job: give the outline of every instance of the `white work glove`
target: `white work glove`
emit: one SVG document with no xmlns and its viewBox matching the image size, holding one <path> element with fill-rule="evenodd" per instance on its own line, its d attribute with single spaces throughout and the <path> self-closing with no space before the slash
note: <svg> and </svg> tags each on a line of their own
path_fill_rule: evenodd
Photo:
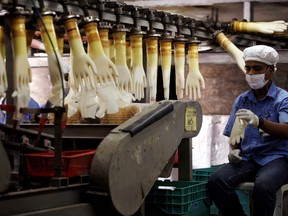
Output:
<svg viewBox="0 0 288 216">
<path fill-rule="evenodd" d="M 256 115 L 251 111 L 247 109 L 240 109 L 236 112 L 236 116 L 241 120 L 248 122 L 248 124 L 252 125 L 254 127 L 258 127 L 259 123 L 259 119 L 257 115 Z"/>
<path fill-rule="evenodd" d="M 238 116 L 236 116 L 232 129 L 229 141 L 230 144 L 233 145 L 239 144 L 242 138 L 243 139 L 244 137 L 245 129 L 248 123 L 245 121 L 240 120 Z"/>
<path fill-rule="evenodd" d="M 240 157 L 241 150 L 239 149 L 233 149 L 235 150 L 231 150 L 228 155 L 228 159 L 230 163 L 239 163 L 242 159 L 241 155 Z"/>
<path fill-rule="evenodd" d="M 266 34 L 273 34 L 277 32 L 285 32 L 283 31 L 287 30 L 287 24 L 282 20 L 276 20 L 278 21 L 266 22 L 244 22 L 234 21 L 233 24 L 233 30 L 236 32 L 256 32 Z"/>
</svg>

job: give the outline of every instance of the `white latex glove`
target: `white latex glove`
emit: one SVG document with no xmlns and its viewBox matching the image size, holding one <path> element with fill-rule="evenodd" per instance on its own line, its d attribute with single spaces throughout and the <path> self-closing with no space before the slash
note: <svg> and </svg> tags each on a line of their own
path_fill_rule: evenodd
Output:
<svg viewBox="0 0 288 216">
<path fill-rule="evenodd" d="M 146 39 L 146 43 L 147 63 L 147 75 L 150 91 L 150 101 L 156 101 L 157 85 L 158 65 L 158 41 L 157 37 L 153 37 L 152 38 L 148 38 Z"/>
<path fill-rule="evenodd" d="M 111 82 L 112 81 L 116 86 L 118 83 L 118 72 L 113 62 L 103 53 L 103 55 L 96 57 L 91 56 L 92 59 L 97 69 L 97 75 L 96 75 L 98 83 L 103 84 L 107 82 Z"/>
<path fill-rule="evenodd" d="M 189 70 L 188 75 L 186 79 L 186 95 L 188 95 L 190 100 L 191 99 L 196 100 L 201 98 L 201 93 L 200 88 L 205 89 L 205 84 L 204 79 L 199 69 L 198 54 L 198 45 L 196 44 L 190 44 L 189 47 L 188 55 L 189 63 Z"/>
<path fill-rule="evenodd" d="M 78 27 L 77 19 L 71 18 L 73 19 L 69 19 L 64 23 L 67 34 L 72 56 L 71 59 L 71 63 L 72 67 L 71 68 L 73 72 L 74 84 L 77 91 L 81 91 L 79 90 L 82 89 L 89 88 L 87 89 L 95 88 L 94 75 L 97 75 L 97 72 L 96 67 L 94 63 L 90 57 L 85 51 L 83 45 L 80 33 Z"/>
<path fill-rule="evenodd" d="M 3 58 L 1 54 L 1 51 L 0 53 L 0 99 L 5 97 L 6 95 L 6 93 L 5 93 L 8 87 L 7 77 L 5 63 Z"/>
<path fill-rule="evenodd" d="M 142 35 L 131 35 L 130 38 L 131 47 L 132 55 L 132 66 L 131 75 L 133 88 L 132 86 L 132 92 L 134 93 L 135 99 L 140 100 L 145 97 L 144 96 L 144 89 L 147 85 L 146 76 L 143 66 L 143 52 L 142 47 L 143 49 L 142 42 Z"/>
<path fill-rule="evenodd" d="M 231 145 L 236 145 L 240 143 L 240 140 L 244 138 L 245 130 L 246 127 L 248 123 L 245 121 L 240 120 L 238 116 L 236 116 L 232 129 L 230 137 L 229 142 Z"/>
<path fill-rule="evenodd" d="M 63 96 L 63 89 L 61 84 L 57 84 L 57 85 L 52 86 L 52 95 L 49 99 L 50 102 L 55 106 L 62 106 Z M 64 83 L 64 88 L 66 88 L 66 83 Z"/>
<path fill-rule="evenodd" d="M 27 87 L 23 87 L 19 90 L 14 90 L 13 94 L 12 92 L 12 97 L 15 98 L 15 111 L 13 115 L 13 119 L 16 120 L 21 120 L 23 119 L 23 115 L 24 114 L 20 113 L 20 108 L 24 108 L 28 107 L 29 102 L 30 98 L 30 90 L 29 86 Z"/>
<path fill-rule="evenodd" d="M 230 163 L 239 163 L 242 159 L 241 155 L 240 157 L 241 150 L 239 149 L 234 149 L 233 151 L 232 149 L 228 155 L 228 159 Z"/>
<path fill-rule="evenodd" d="M 278 21 L 266 22 L 244 22 L 234 21 L 233 24 L 233 31 L 238 32 L 256 32 L 266 34 L 272 34 L 278 32 L 285 32 L 283 31 L 287 30 L 287 24 L 282 20 L 276 20 Z"/>
<path fill-rule="evenodd" d="M 96 93 L 95 89 L 91 89 L 93 90 L 82 90 L 79 95 L 79 99 L 78 102 L 82 118 L 93 118 L 93 120 L 96 116 L 96 111 L 98 110 L 99 106 L 96 100 Z"/>
<path fill-rule="evenodd" d="M 74 92 L 73 88 L 70 88 L 69 91 L 68 95 L 66 96 L 64 100 L 64 104 L 68 106 L 67 115 L 68 119 L 69 118 L 75 114 L 77 112 L 78 108 L 78 102 L 80 93 Z"/>
<path fill-rule="evenodd" d="M 254 127 L 258 127 L 259 123 L 259 119 L 257 115 L 256 115 L 251 111 L 247 109 L 240 109 L 236 112 L 236 116 L 241 120 L 248 122 L 248 124 L 252 125 Z"/>
<path fill-rule="evenodd" d="M 145 72 L 143 66 L 138 66 L 140 67 L 133 67 L 131 73 L 132 75 L 133 91 L 135 98 L 135 99 L 140 100 L 145 97 L 144 89 L 147 85 Z"/>
<path fill-rule="evenodd" d="M 118 90 L 118 106 L 121 108 L 125 107 L 129 105 L 131 105 L 132 101 L 135 101 L 135 99 L 132 93 L 130 93 L 124 90 Z"/>
<path fill-rule="evenodd" d="M 95 65 L 97 69 L 97 80 L 100 85 L 107 82 L 114 82 L 116 86 L 118 82 L 118 73 L 116 68 L 113 62 L 105 55 L 101 41 L 96 22 L 90 22 L 84 26 L 85 31 L 88 41 L 88 54 L 91 58 Z"/>
<path fill-rule="evenodd" d="M 118 102 L 118 91 L 115 85 L 111 82 L 107 82 L 102 85 L 97 87 L 97 93 L 99 97 L 99 109 L 96 114 L 97 117 L 100 118 L 104 117 L 105 113 L 110 114 L 115 113 L 119 111 Z"/>
<path fill-rule="evenodd" d="M 132 92 L 132 80 L 130 71 L 126 64 L 124 65 L 116 65 L 116 68 L 119 74 L 118 79 L 118 89 L 120 90 L 124 90 L 130 93 Z"/>
<path fill-rule="evenodd" d="M 175 65 L 175 75 L 176 87 L 176 91 L 177 99 L 183 99 L 184 90 L 185 86 L 185 44 L 183 43 L 176 42 L 174 46 L 175 54 L 174 53 Z"/>
<path fill-rule="evenodd" d="M 64 81 L 64 74 L 63 76 L 64 68 L 61 55 L 60 55 L 59 51 L 57 51 L 55 56 L 55 53 L 52 53 L 47 55 L 48 59 L 48 65 L 51 81 L 52 85 L 55 86 L 60 84 L 61 86 L 61 75 Z M 57 59 L 58 57 L 59 63 L 58 65 Z"/>
<path fill-rule="evenodd" d="M 238 66 L 245 75 L 246 73 L 245 66 L 245 62 L 243 58 L 243 52 L 234 45 L 226 36 L 223 32 L 220 32 L 216 37 L 217 42 L 227 51 L 236 62 Z"/>
<path fill-rule="evenodd" d="M 132 79 L 130 71 L 127 65 L 126 52 L 126 32 L 120 32 L 122 31 L 113 33 L 114 44 L 115 52 L 115 64 L 119 75 L 118 78 L 118 89 L 120 90 L 124 90 L 130 93 L 132 92 Z"/>
</svg>

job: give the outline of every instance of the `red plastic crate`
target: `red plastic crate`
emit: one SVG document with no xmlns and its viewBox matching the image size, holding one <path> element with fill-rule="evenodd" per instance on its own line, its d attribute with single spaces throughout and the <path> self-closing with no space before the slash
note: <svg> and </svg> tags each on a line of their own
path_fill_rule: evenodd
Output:
<svg viewBox="0 0 288 216">
<path fill-rule="evenodd" d="M 90 171 L 92 160 L 96 150 L 74 150 L 70 151 L 62 151 L 62 177 L 71 177 L 83 175 L 88 174 Z M 46 152 L 42 153 L 38 153 L 26 154 L 24 155 L 27 165 L 28 172 L 30 176 L 41 177 L 53 177 L 55 173 L 54 168 L 54 152 Z"/>
</svg>

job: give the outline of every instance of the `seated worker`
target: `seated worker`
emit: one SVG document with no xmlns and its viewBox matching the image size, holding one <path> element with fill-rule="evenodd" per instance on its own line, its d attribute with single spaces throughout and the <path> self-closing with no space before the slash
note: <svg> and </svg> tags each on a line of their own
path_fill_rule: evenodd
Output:
<svg viewBox="0 0 288 216">
<path fill-rule="evenodd" d="M 28 104 L 29 109 L 30 108 L 40 108 L 40 106 L 31 96 Z M 32 119 L 33 121 L 34 115 L 32 114 L 26 114 L 23 116 L 23 120 L 20 122 L 31 122 Z M 6 122 L 6 112 L 2 110 L 1 109 L 1 114 L 0 123 L 5 124 Z M 2 104 L 5 104 L 6 103 L 6 99 L 3 99 L 2 102 Z"/>
<path fill-rule="evenodd" d="M 252 192 L 252 203 L 254 212 L 252 216 L 273 216 L 276 203 L 276 193 L 284 184 L 288 183 L 288 92 L 276 86 L 273 81 L 273 77 L 276 73 L 276 64 L 279 58 L 277 51 L 271 47 L 262 45 L 256 45 L 245 49 L 243 53 L 243 57 L 245 61 L 246 76 L 246 80 L 251 89 L 241 94 L 236 99 L 231 114 L 224 131 L 224 135 L 232 137 L 237 136 L 242 133 L 242 140 L 234 145 L 230 140 L 231 150 L 228 156 L 229 162 L 214 172 L 209 179 L 208 184 L 209 192 L 215 204 L 223 216 L 244 216 L 245 214 L 235 191 L 239 184 L 245 182 L 254 182 L 254 186 Z M 238 134 L 233 133 L 238 130 Z"/>
</svg>

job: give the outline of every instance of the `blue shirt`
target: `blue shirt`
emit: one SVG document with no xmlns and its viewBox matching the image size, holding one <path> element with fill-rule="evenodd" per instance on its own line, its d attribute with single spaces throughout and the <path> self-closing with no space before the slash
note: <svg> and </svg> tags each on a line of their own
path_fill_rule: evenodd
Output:
<svg viewBox="0 0 288 216">
<path fill-rule="evenodd" d="M 226 136 L 230 136 L 231 132 L 235 119 L 235 114 L 238 110 L 243 108 L 248 109 L 258 116 L 273 122 L 282 123 L 288 123 L 288 92 L 278 87 L 272 82 L 268 92 L 264 98 L 259 101 L 258 102 L 252 90 L 249 90 L 243 93 L 236 98 L 235 102 L 228 121 L 223 133 Z M 284 157 L 288 157 L 288 139 L 281 139 L 274 136 L 271 136 L 256 128 L 250 125 L 248 125 L 245 130 L 245 134 L 243 139 L 241 143 L 241 155 L 243 159 L 247 161 L 252 158 L 260 165 L 264 165 L 275 159 Z"/>
</svg>

